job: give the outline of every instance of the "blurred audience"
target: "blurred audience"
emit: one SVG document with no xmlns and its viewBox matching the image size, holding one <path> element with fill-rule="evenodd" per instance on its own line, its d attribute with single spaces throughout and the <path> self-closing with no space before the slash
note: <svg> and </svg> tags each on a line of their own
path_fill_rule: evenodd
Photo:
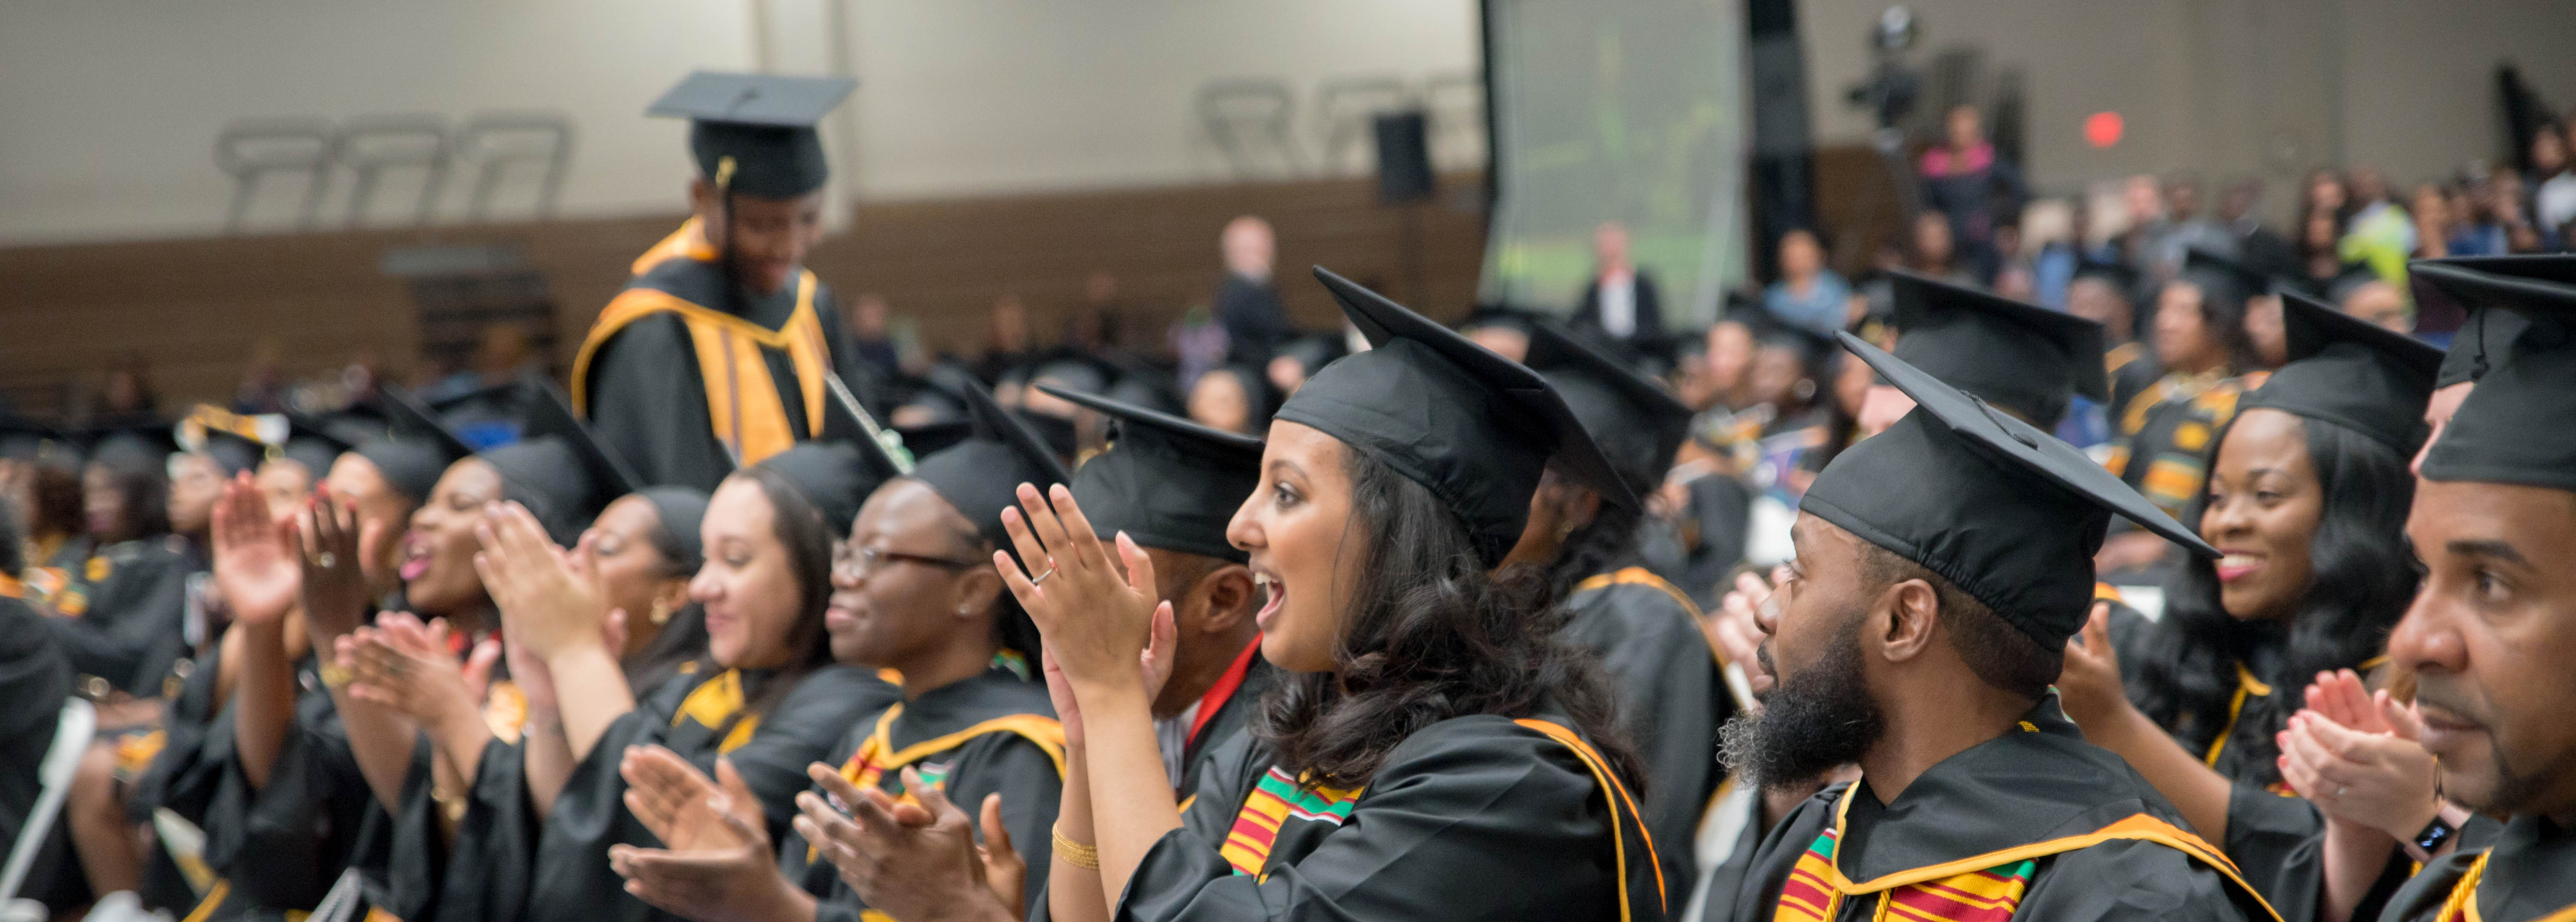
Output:
<svg viewBox="0 0 2576 922">
<path fill-rule="evenodd" d="M 1571 318 L 1572 326 L 1626 345 L 1658 339 L 1665 332 L 1659 292 L 1652 275 L 1633 263 L 1629 230 L 1617 221 L 1598 224 L 1594 232 L 1595 272 Z"/>
</svg>

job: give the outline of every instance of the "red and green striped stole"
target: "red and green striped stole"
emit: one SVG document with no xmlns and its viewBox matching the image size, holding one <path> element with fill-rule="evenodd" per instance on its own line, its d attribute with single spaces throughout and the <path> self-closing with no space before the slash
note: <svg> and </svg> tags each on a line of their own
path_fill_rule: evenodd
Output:
<svg viewBox="0 0 2576 922">
<path fill-rule="evenodd" d="M 1873 915 L 1878 918 L 1912 920 L 1916 922 L 2004 922 L 2014 915 L 2035 871 L 2035 861 L 2026 858 L 1987 869 L 1892 888 L 1885 894 L 1886 905 Z M 1833 883 L 1841 877 L 1832 863 L 1839 830 L 1827 829 L 1800 858 L 1783 887 L 1774 917 L 1775 922 L 1830 922 L 1839 912 L 1843 891 Z"/>
<path fill-rule="evenodd" d="M 2241 878 L 2230 860 L 2196 835 L 2141 812 L 2089 833 L 2047 840 L 1857 882 L 1843 876 L 1835 861 L 1843 815 L 1859 787 L 1847 790 L 1835 813 L 1835 822 L 1816 838 L 1793 866 L 1776 903 L 1772 922 L 1831 922 L 1839 915 L 1845 897 L 1883 895 L 1871 917 L 1876 922 L 2005 922 L 2013 916 L 2034 878 L 2037 859 L 2117 840 L 2147 841 L 2176 849 L 2216 871 L 2265 910 L 2256 922 L 2280 922 L 2280 917 Z"/>
<path fill-rule="evenodd" d="M 1340 825 L 1347 820 L 1362 790 L 1343 791 L 1327 788 L 1301 790 L 1297 781 L 1275 765 L 1260 779 L 1244 803 L 1220 851 L 1238 875 L 1261 877 L 1280 829 L 1290 819 Z"/>
</svg>

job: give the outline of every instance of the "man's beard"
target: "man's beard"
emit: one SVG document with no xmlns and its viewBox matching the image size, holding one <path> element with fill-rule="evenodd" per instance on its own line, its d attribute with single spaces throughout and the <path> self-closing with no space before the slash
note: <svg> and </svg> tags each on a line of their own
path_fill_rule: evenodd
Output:
<svg viewBox="0 0 2576 922">
<path fill-rule="evenodd" d="M 1884 713 L 1868 694 L 1863 675 L 1858 633 L 1863 618 L 1852 617 L 1836 642 L 1815 665 L 1778 683 L 1761 701 L 1764 708 L 1759 716 L 1739 712 L 1720 729 L 1720 759 L 1732 774 L 1764 787 L 1809 781 L 1843 765 L 1855 763 L 1884 736 Z M 1762 650 L 1768 668 L 1768 646 Z"/>
</svg>

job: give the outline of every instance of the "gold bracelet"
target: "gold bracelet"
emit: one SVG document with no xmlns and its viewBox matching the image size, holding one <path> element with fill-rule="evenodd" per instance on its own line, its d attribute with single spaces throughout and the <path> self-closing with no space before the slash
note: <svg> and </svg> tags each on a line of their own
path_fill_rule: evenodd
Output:
<svg viewBox="0 0 2576 922">
<path fill-rule="evenodd" d="M 1097 847 L 1076 843 L 1063 834 L 1059 825 L 1053 829 L 1053 847 L 1055 854 L 1074 866 L 1086 869 L 1097 870 L 1100 866 Z"/>
<path fill-rule="evenodd" d="M 354 678 L 354 671 L 336 662 L 325 662 L 318 668 L 319 678 L 328 689 L 335 691 L 345 688 Z"/>
</svg>

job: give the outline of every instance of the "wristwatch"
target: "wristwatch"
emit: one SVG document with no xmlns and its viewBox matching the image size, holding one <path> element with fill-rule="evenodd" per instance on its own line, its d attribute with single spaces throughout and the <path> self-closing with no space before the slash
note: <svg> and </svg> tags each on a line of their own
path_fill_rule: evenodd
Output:
<svg viewBox="0 0 2576 922">
<path fill-rule="evenodd" d="M 2457 829 L 2437 812 L 2431 821 L 2408 842 L 2418 860 L 2428 860 L 2455 835 Z"/>
</svg>

